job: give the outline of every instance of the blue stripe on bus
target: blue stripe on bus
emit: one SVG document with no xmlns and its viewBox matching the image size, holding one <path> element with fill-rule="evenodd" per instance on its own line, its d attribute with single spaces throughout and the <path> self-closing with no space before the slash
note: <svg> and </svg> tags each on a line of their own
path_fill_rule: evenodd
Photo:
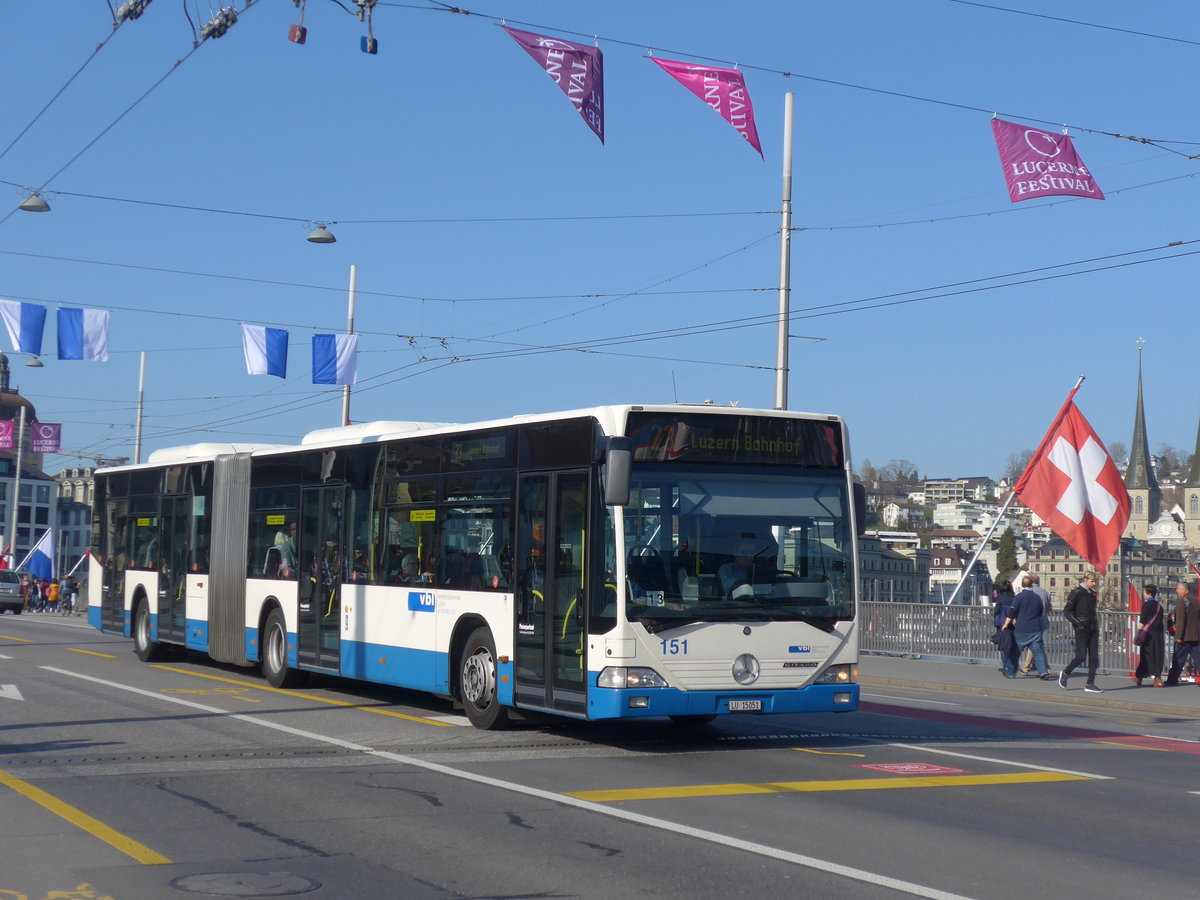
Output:
<svg viewBox="0 0 1200 900">
<path fill-rule="evenodd" d="M 650 689 L 613 689 L 596 687 L 594 672 L 588 694 L 588 719 L 604 719 L 683 715 L 710 715 L 728 713 L 729 700 L 762 700 L 762 713 L 847 712 L 858 709 L 859 685 L 811 685 L 802 689 L 778 691 L 700 691 L 684 692 L 672 688 Z M 629 708 L 629 697 L 647 697 L 648 705 L 644 708 Z M 834 703 L 834 694 L 852 694 L 850 703 Z"/>
<path fill-rule="evenodd" d="M 207 653 L 209 649 L 209 626 L 207 620 L 189 619 L 185 621 L 185 646 L 189 649 Z"/>
</svg>

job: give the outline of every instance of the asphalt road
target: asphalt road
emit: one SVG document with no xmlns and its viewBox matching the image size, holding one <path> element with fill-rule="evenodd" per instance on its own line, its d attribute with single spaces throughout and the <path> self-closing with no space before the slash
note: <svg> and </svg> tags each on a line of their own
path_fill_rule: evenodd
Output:
<svg viewBox="0 0 1200 900">
<path fill-rule="evenodd" d="M 138 663 L 129 642 L 92 631 L 79 618 L 0 617 L 0 897 L 132 900 L 224 896 L 463 898 L 1010 897 L 1100 898 L 1158 893 L 1191 897 L 1195 890 L 1194 835 L 1184 826 L 1200 801 L 1197 719 L 1169 711 L 1111 710 L 947 690 L 867 686 L 858 714 L 729 718 L 693 731 L 663 721 L 619 725 L 531 722 L 508 732 L 477 732 L 446 701 L 324 677 L 294 691 L 271 690 L 255 673 L 191 659 L 154 665 Z"/>
</svg>

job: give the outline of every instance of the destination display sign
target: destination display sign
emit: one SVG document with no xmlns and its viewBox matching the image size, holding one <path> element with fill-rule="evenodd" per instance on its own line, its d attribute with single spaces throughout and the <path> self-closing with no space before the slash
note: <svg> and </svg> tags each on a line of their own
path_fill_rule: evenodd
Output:
<svg viewBox="0 0 1200 900">
<path fill-rule="evenodd" d="M 825 468 L 843 468 L 844 457 L 840 422 L 745 415 L 724 415 L 696 413 L 631 412 L 628 419 L 627 434 L 634 441 L 634 460 L 657 462 L 699 462 L 802 466 Z"/>
</svg>

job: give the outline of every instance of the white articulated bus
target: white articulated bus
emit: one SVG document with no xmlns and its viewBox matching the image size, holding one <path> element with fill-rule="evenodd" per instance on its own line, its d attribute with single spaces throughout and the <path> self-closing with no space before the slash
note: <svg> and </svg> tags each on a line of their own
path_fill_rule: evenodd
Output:
<svg viewBox="0 0 1200 900">
<path fill-rule="evenodd" d="M 502 728 L 521 709 L 589 720 L 657 716 L 693 723 L 731 712 L 851 711 L 857 708 L 856 533 L 863 520 L 863 493 L 853 485 L 844 424 L 837 416 L 707 406 L 610 406 L 464 425 L 382 422 L 312 432 L 297 446 L 206 444 L 156 451 L 147 463 L 98 470 L 88 621 L 103 631 L 132 636 L 138 657 L 147 661 L 191 649 L 226 663 L 260 667 L 271 686 L 292 686 L 312 671 L 398 686 L 455 699 L 478 728 Z"/>
</svg>

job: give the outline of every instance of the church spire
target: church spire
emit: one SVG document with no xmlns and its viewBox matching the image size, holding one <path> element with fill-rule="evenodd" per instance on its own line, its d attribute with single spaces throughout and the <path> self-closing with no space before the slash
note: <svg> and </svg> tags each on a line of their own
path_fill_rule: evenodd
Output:
<svg viewBox="0 0 1200 900">
<path fill-rule="evenodd" d="M 1139 341 L 1139 360 L 1137 397 L 1133 437 L 1131 443 L 1129 460 L 1125 475 L 1125 485 L 1128 490 L 1142 489 L 1157 492 L 1159 488 L 1154 470 L 1150 463 L 1150 456 L 1144 416 L 1142 377 L 1142 349 Z"/>
</svg>

